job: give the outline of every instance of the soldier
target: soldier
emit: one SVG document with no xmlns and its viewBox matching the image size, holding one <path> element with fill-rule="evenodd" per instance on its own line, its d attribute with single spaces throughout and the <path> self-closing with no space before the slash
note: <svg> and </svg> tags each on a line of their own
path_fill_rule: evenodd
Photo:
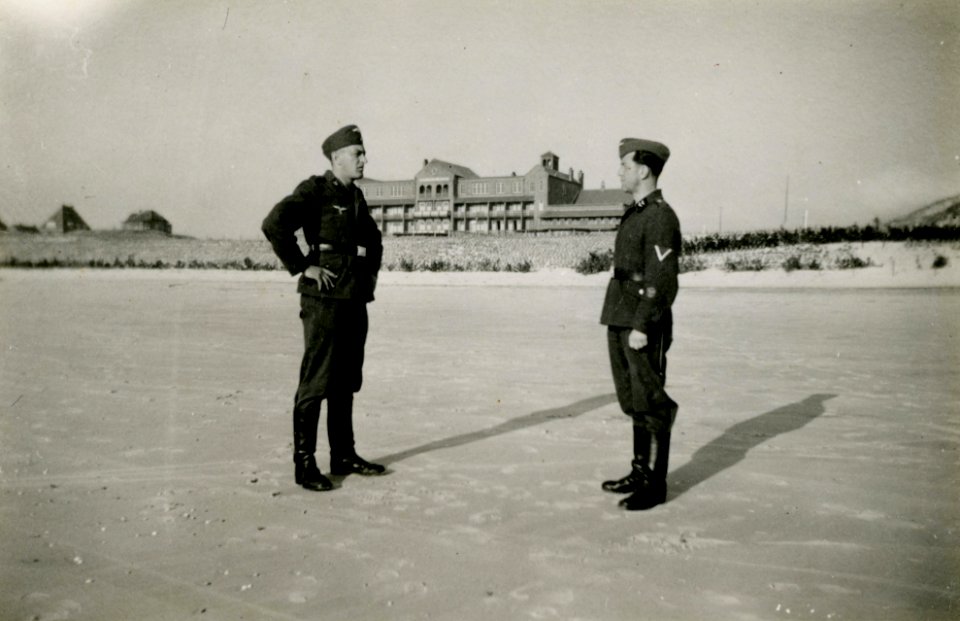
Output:
<svg viewBox="0 0 960 621">
<path fill-rule="evenodd" d="M 305 344 L 293 414 L 295 478 L 297 484 L 313 492 L 333 489 L 333 483 L 319 471 L 314 455 L 322 400 L 327 402 L 327 425 L 331 472 L 335 475 L 379 475 L 385 472 L 384 466 L 368 462 L 356 455 L 352 419 L 353 395 L 361 389 L 365 342 L 368 329 L 367 303 L 372 301 L 382 257 L 381 234 L 370 214 L 361 191 L 353 182 L 362 178 L 366 157 L 360 130 L 349 124 L 330 135 L 322 144 L 323 153 L 331 161 L 331 168 L 322 177 L 312 176 L 299 184 L 294 191 L 275 206 L 263 221 L 262 229 L 279 259 L 291 275 L 301 274 L 298 285 Z M 294 234 L 301 229 L 310 253 L 304 256 Z"/>
<path fill-rule="evenodd" d="M 601 487 L 608 492 L 632 494 L 618 503 L 627 510 L 645 510 L 665 502 L 671 430 L 678 406 L 665 392 L 666 354 L 672 339 L 672 305 L 678 290 L 678 260 L 681 250 L 681 236 L 678 218 L 657 187 L 659 176 L 670 153 L 665 144 L 627 137 L 619 144 L 620 164 L 619 173 L 623 189 L 633 195 L 634 201 L 626 207 L 615 240 L 613 276 L 608 285 L 601 315 L 601 324 L 608 326 L 607 339 L 614 384 L 621 409 L 633 421 L 633 456 L 631 471 L 623 478 L 604 482 Z"/>
</svg>

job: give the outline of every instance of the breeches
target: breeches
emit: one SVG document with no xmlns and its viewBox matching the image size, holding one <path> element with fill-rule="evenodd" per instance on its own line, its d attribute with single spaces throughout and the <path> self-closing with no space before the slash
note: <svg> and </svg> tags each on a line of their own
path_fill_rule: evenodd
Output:
<svg viewBox="0 0 960 621">
<path fill-rule="evenodd" d="M 301 296 L 301 317 L 303 325 L 305 346 L 296 398 L 297 405 L 310 401 L 319 401 L 333 394 L 351 394 L 360 390 L 362 383 L 362 370 L 364 359 L 364 350 L 368 327 L 368 318 L 366 304 L 344 300 L 332 300 Z"/>
<path fill-rule="evenodd" d="M 631 328 L 609 327 L 607 334 L 608 350 L 615 388 L 622 411 L 634 419 L 634 424 L 645 428 L 652 433 L 669 432 L 676 416 L 677 405 L 665 392 L 666 367 L 666 353 L 670 346 L 671 335 L 668 330 L 652 330 L 647 334 L 648 344 L 643 349 L 635 350 L 629 347 L 628 340 Z"/>
</svg>

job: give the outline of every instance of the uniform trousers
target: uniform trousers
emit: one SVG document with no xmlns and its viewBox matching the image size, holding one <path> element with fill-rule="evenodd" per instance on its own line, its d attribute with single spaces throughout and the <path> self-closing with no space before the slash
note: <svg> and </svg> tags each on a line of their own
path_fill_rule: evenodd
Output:
<svg viewBox="0 0 960 621">
<path fill-rule="evenodd" d="M 354 301 L 312 297 L 304 295 L 301 299 L 300 315 L 303 325 L 305 346 L 293 413 L 294 453 L 315 453 L 321 404 L 323 400 L 327 401 L 327 431 L 331 457 L 346 457 L 354 455 L 354 443 L 352 419 L 353 394 L 361 389 L 365 344 L 368 328 L 367 304 Z"/>
<path fill-rule="evenodd" d="M 628 339 L 632 328 L 609 326 L 607 334 L 608 350 L 616 393 L 622 411 L 633 418 L 634 425 L 653 434 L 670 432 L 676 416 L 677 405 L 665 391 L 667 352 L 671 343 L 671 322 L 665 321 L 647 332 L 648 345 L 640 350 L 631 349 Z"/>
</svg>

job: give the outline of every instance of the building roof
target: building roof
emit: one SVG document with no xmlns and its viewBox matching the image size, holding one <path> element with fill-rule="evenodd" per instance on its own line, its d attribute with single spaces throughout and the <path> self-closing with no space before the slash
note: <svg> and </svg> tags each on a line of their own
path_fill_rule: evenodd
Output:
<svg viewBox="0 0 960 621">
<path fill-rule="evenodd" d="M 542 173 L 548 176 L 553 177 L 567 181 L 576 182 L 575 178 L 569 174 L 555 169 L 546 167 L 539 163 L 529 169 L 528 172 L 523 176 L 529 176 L 538 173 Z"/>
<path fill-rule="evenodd" d="M 147 222 L 167 222 L 166 218 L 152 210 L 146 210 L 133 213 L 127 218 L 126 223 Z"/>
<path fill-rule="evenodd" d="M 47 221 L 47 225 L 52 223 L 61 228 L 65 228 L 68 222 L 80 229 L 89 230 L 89 226 L 86 223 L 73 207 L 69 205 L 62 205 Z"/>
<path fill-rule="evenodd" d="M 632 196 L 623 190 L 615 189 L 594 189 L 588 190 L 586 189 L 581 191 L 575 202 L 576 207 L 591 206 L 621 206 L 627 203 L 631 202 Z"/>
<path fill-rule="evenodd" d="M 479 178 L 477 174 L 467 167 L 455 164 L 434 158 L 428 161 L 417 174 L 417 176 L 423 173 L 426 169 L 434 167 L 439 167 L 456 176 L 472 179 Z"/>
</svg>

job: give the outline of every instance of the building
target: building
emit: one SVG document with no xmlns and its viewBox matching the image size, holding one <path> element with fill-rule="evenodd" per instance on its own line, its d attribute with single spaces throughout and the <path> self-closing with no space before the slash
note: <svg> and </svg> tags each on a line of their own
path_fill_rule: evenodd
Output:
<svg viewBox="0 0 960 621">
<path fill-rule="evenodd" d="M 163 216 L 152 210 L 147 210 L 131 214 L 123 224 L 122 229 L 126 231 L 157 231 L 162 232 L 168 235 L 172 233 L 172 225 Z"/>
<path fill-rule="evenodd" d="M 69 233 L 75 231 L 89 231 L 90 227 L 85 222 L 76 211 L 73 206 L 67 205 L 63 205 L 42 225 L 42 231 L 46 233 Z"/>
<path fill-rule="evenodd" d="M 385 235 L 443 235 L 477 233 L 493 234 L 616 230 L 629 195 L 619 190 L 583 190 L 583 172 L 575 176 L 572 168 L 566 173 L 559 171 L 559 157 L 550 151 L 541 155 L 540 162 L 523 175 L 480 177 L 469 168 L 437 159 L 427 160 L 411 180 L 389 181 L 362 179 L 357 182 L 380 229 Z"/>
<path fill-rule="evenodd" d="M 539 212 L 540 230 L 552 232 L 588 232 L 617 230 L 624 211 L 624 204 L 633 201 L 632 196 L 621 190 L 593 189 L 591 190 L 582 190 L 573 204 L 565 204 L 546 206 Z"/>
</svg>

